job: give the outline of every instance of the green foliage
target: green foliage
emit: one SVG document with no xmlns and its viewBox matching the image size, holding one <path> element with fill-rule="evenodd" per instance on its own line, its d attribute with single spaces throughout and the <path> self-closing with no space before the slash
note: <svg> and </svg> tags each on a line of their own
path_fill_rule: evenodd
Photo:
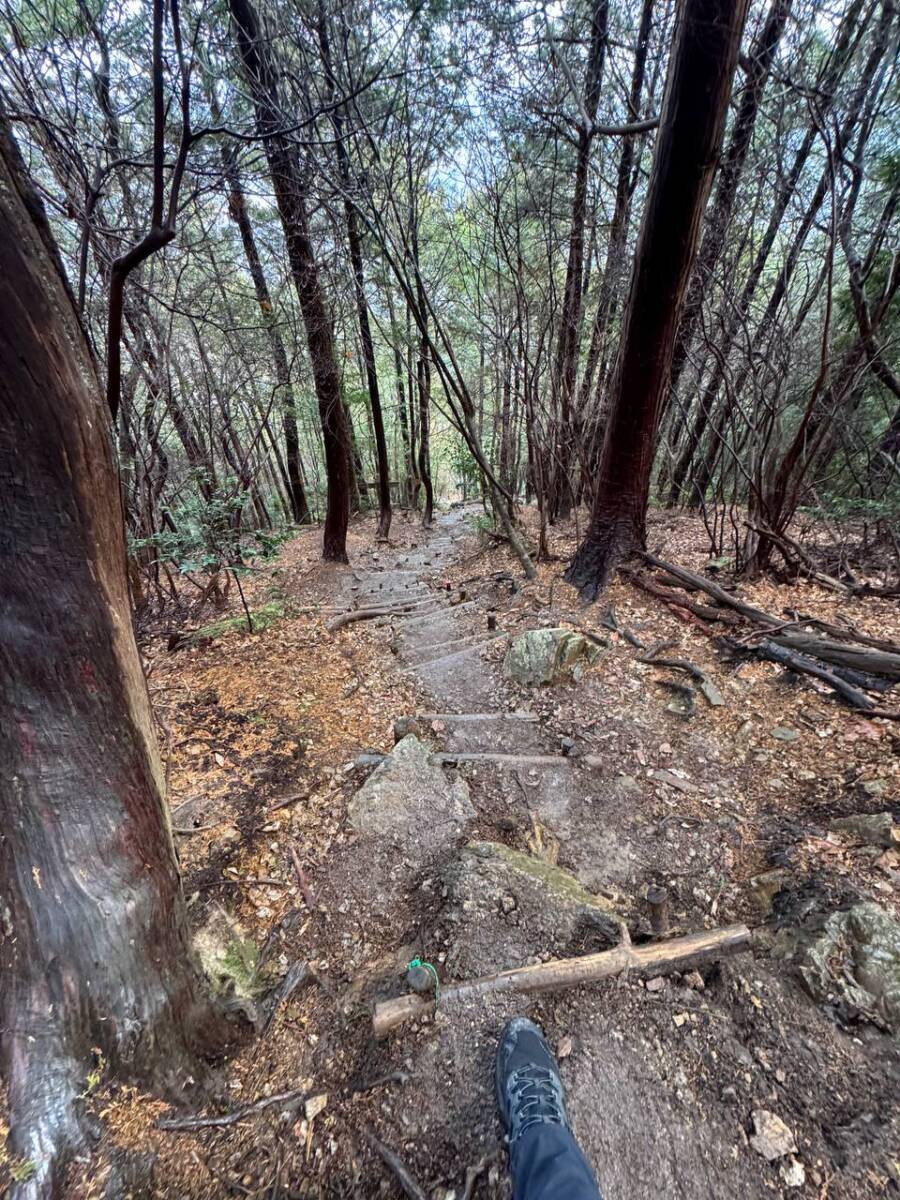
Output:
<svg viewBox="0 0 900 1200">
<path fill-rule="evenodd" d="M 93 1047 L 94 1065 L 88 1073 L 86 1077 L 85 1089 L 81 1096 L 83 1098 L 88 1096 L 97 1089 L 102 1081 L 104 1071 L 107 1065 L 105 1057 L 99 1047 Z"/>
<path fill-rule="evenodd" d="M 496 524 L 492 518 L 484 514 L 480 514 L 470 518 L 471 525 L 474 531 L 480 538 L 484 539 L 496 531 Z"/>
<path fill-rule="evenodd" d="M 31 1159 L 19 1159 L 10 1163 L 9 1168 L 9 1172 L 15 1182 L 20 1183 L 25 1183 L 32 1179 L 36 1173 L 37 1169 L 36 1163 Z"/>
<path fill-rule="evenodd" d="M 187 639 L 193 643 L 207 640 L 214 640 L 230 632 L 237 630 L 248 632 L 247 616 L 243 613 L 215 621 L 192 632 Z M 259 608 L 251 611 L 252 633 L 262 633 L 279 620 L 285 618 L 287 611 L 283 600 L 274 600 Z"/>
<path fill-rule="evenodd" d="M 469 448 L 462 440 L 458 439 L 453 441 L 447 453 L 447 462 L 457 487 L 468 492 L 477 491 L 480 479 L 480 470 Z"/>
<path fill-rule="evenodd" d="M 172 528 L 166 528 L 147 538 L 130 539 L 130 552 L 135 553 L 149 549 L 155 551 L 159 560 L 171 564 L 182 574 L 199 573 L 213 573 L 225 569 L 234 574 L 243 574 L 249 570 L 245 563 L 246 558 L 273 558 L 282 542 L 290 536 L 289 529 L 272 530 L 246 527 L 238 520 L 244 505 L 245 496 L 234 480 L 225 479 L 214 491 L 202 486 L 208 481 L 196 472 L 197 490 L 167 512 Z"/>
<path fill-rule="evenodd" d="M 858 519 L 874 522 L 878 520 L 895 519 L 900 511 L 900 497 L 887 494 L 881 497 L 833 495 L 828 497 L 825 505 L 806 507 L 800 510 L 813 518 Z"/>
</svg>

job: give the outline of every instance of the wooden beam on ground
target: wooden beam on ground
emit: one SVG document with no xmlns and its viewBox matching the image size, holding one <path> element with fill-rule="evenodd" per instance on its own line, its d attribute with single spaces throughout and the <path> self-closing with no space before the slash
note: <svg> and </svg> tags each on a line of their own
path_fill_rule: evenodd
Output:
<svg viewBox="0 0 900 1200">
<path fill-rule="evenodd" d="M 349 610 L 330 620 L 326 625 L 326 629 L 331 632 L 335 631 L 350 623 L 386 616 L 402 617 L 407 613 L 415 613 L 419 616 L 418 610 L 421 606 L 422 602 L 397 603 Z M 432 612 L 441 611 L 438 607 L 429 611 L 428 615 Z"/>
<path fill-rule="evenodd" d="M 455 766 L 461 763 L 491 763 L 501 766 L 511 767 L 530 766 L 586 766 L 590 768 L 603 767 L 604 759 L 597 755 L 575 755 L 528 753 L 472 752 L 436 752 L 429 756 L 429 760 L 432 764 L 442 766 Z"/>
<path fill-rule="evenodd" d="M 455 605 L 442 604 L 437 608 L 428 614 L 420 615 L 416 614 L 410 617 L 403 616 L 402 619 L 405 627 L 426 620 L 435 615 L 441 614 L 450 615 L 463 609 L 470 608 L 480 604 L 480 601 L 474 600 Z"/>
<path fill-rule="evenodd" d="M 530 993 L 572 987 L 628 972 L 655 975 L 684 970 L 746 950 L 751 944 L 751 932 L 743 923 L 696 933 L 669 940 L 640 946 L 622 945 L 607 951 L 570 959 L 558 959 L 532 966 L 520 967 L 441 988 L 440 1005 L 443 1009 L 496 992 Z M 373 1032 L 377 1038 L 382 1038 L 406 1022 L 432 1014 L 436 1007 L 435 1002 L 414 993 L 376 1004 L 373 1016 Z"/>
<path fill-rule="evenodd" d="M 431 721 L 438 720 L 448 722 L 516 721 L 537 722 L 541 719 L 536 713 L 516 712 L 459 713 L 422 713 L 416 714 L 416 720 Z"/>
</svg>

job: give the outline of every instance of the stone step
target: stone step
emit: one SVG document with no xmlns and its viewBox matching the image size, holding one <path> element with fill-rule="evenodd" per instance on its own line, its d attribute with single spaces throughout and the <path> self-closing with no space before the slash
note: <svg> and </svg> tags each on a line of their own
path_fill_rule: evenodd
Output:
<svg viewBox="0 0 900 1200">
<path fill-rule="evenodd" d="M 501 639 L 508 639 L 510 634 L 504 633 L 475 643 L 470 646 L 445 655 L 441 655 L 435 658 L 427 659 L 416 662 L 408 673 L 413 673 L 417 668 L 442 664 L 476 652 L 488 645 Z"/>
</svg>

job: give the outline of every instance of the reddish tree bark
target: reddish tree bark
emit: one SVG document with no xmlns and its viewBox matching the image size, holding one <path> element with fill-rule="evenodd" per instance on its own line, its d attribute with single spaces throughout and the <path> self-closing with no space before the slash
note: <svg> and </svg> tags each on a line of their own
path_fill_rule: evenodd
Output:
<svg viewBox="0 0 900 1200">
<path fill-rule="evenodd" d="M 33 1172 L 11 1195 L 32 1200 L 65 1194 L 66 1164 L 88 1145 L 77 1105 L 97 1047 L 111 1071 L 176 1091 L 199 1070 L 195 1053 L 221 1041 L 224 1026 L 208 1000 L 192 955 L 147 691 L 131 625 L 121 496 L 102 390 L 39 200 L 29 184 L 6 122 L 0 118 L 0 543 L 0 776 L 0 1027 L 3 1031 L 1 1065 L 12 1117 L 7 1150 Z"/>
<path fill-rule="evenodd" d="M 349 516 L 349 441 L 330 317 L 327 311 L 309 231 L 306 190 L 295 142 L 285 131 L 287 124 L 281 111 L 276 78 L 262 38 L 258 16 L 250 0 L 230 0 L 230 10 L 237 34 L 238 47 L 255 108 L 257 127 L 263 143 L 286 241 L 290 264 L 303 318 L 319 409 L 326 463 L 327 500 L 323 542 L 323 559 L 347 562 L 346 539 Z"/>
<path fill-rule="evenodd" d="M 670 374 L 676 333 L 723 129 L 748 0 L 682 0 L 671 58 L 646 205 L 643 217 L 612 387 L 611 406 L 590 527 L 565 576 L 589 599 L 594 599 L 619 561 L 644 545 L 646 512 L 657 429 Z"/>
</svg>

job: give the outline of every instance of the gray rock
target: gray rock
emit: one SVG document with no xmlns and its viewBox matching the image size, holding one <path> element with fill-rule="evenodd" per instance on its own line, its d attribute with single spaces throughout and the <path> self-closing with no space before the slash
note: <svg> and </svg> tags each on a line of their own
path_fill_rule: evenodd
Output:
<svg viewBox="0 0 900 1200">
<path fill-rule="evenodd" d="M 778 726 L 771 729 L 771 735 L 778 740 L 789 742 L 795 741 L 799 739 L 800 735 L 798 731 L 787 727 Z"/>
<path fill-rule="evenodd" d="M 752 1114 L 754 1133 L 749 1137 L 750 1146 L 770 1162 L 796 1153 L 797 1148 L 794 1136 L 791 1130 L 777 1114 L 765 1109 L 757 1109 Z"/>
<path fill-rule="evenodd" d="M 618 943 L 620 923 L 609 901 L 588 891 L 575 876 L 555 865 L 498 843 L 474 842 L 467 845 L 445 871 L 444 880 L 448 897 L 447 922 L 454 926 L 454 942 L 448 955 L 448 966 L 457 977 L 469 977 L 520 965 L 537 953 L 559 956 L 567 954 L 577 940 L 580 953 L 584 935 L 599 949 Z"/>
<path fill-rule="evenodd" d="M 458 777 L 453 778 L 429 761 L 429 748 L 411 733 L 400 741 L 359 790 L 349 804 L 351 825 L 359 832 L 385 841 L 417 858 L 452 844 L 476 814 L 470 801 L 468 785 Z"/>
<path fill-rule="evenodd" d="M 900 1035 L 900 923 L 874 902 L 862 902 L 848 909 L 831 914 L 818 934 L 800 944 L 796 957 L 801 979 L 813 998 L 821 1001 L 836 998 L 861 1015 L 873 1017 L 896 1035 Z"/>
<path fill-rule="evenodd" d="M 888 811 L 872 814 L 855 814 L 830 821 L 830 829 L 855 835 L 865 844 L 888 848 L 892 847 L 897 839 L 892 814 Z"/>
<path fill-rule="evenodd" d="M 603 654 L 603 648 L 582 635 L 563 628 L 547 628 L 528 631 L 516 638 L 507 651 L 503 664 L 504 675 L 521 684 L 553 683 L 567 677 L 580 678 L 585 668 L 595 664 Z"/>
<path fill-rule="evenodd" d="M 866 795 L 872 798 L 876 798 L 884 795 L 888 789 L 888 784 L 886 780 L 878 778 L 878 779 L 863 781 L 860 785 L 861 791 Z"/>
<path fill-rule="evenodd" d="M 803 1163 L 795 1157 L 791 1157 L 785 1162 L 780 1165 L 779 1171 L 785 1187 L 790 1188 L 795 1188 L 804 1186 L 806 1179 L 806 1172 Z"/>
</svg>

